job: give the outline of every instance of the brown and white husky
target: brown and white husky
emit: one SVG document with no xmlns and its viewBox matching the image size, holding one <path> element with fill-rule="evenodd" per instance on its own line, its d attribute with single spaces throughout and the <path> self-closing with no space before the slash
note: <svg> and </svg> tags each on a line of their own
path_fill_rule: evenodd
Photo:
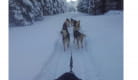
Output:
<svg viewBox="0 0 138 80">
<path fill-rule="evenodd" d="M 74 33 L 74 44 L 76 39 L 77 42 L 77 47 L 80 48 L 80 47 L 83 48 L 83 43 L 84 39 L 86 36 L 86 35 L 76 30 L 77 31 L 74 31 L 73 35 Z"/>
<path fill-rule="evenodd" d="M 73 30 L 78 30 L 79 32 L 80 28 L 80 20 L 78 21 L 74 19 L 71 18 L 70 22 L 73 27 Z"/>
</svg>

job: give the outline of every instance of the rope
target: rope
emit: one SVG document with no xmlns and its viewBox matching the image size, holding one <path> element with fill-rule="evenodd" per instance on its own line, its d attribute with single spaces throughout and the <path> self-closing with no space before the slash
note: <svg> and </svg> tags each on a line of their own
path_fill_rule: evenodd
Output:
<svg viewBox="0 0 138 80">
<path fill-rule="evenodd" d="M 72 72 L 73 64 L 73 59 L 72 54 L 72 50 L 71 48 L 71 52 L 70 63 L 70 72 Z"/>
</svg>

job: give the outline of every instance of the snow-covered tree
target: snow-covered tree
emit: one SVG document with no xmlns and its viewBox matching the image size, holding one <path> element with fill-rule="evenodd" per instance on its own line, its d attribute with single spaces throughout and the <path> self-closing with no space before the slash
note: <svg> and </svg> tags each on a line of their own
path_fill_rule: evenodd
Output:
<svg viewBox="0 0 138 80">
<path fill-rule="evenodd" d="M 123 9 L 123 0 L 80 0 L 78 5 L 78 9 L 79 11 L 91 14 L 97 15 L 98 14 L 102 14 L 109 10 L 114 9 Z"/>
<path fill-rule="evenodd" d="M 92 11 L 88 13 L 93 14 L 95 14 L 93 15 L 100 14 L 101 14 L 105 12 L 105 0 L 90 0 L 90 4 L 92 4 L 88 6 L 90 6 L 90 10 L 92 10 Z"/>
<path fill-rule="evenodd" d="M 13 25 L 26 25 L 31 24 L 36 20 L 40 19 L 42 16 L 42 12 L 41 12 L 39 3 L 36 2 L 36 0 L 10 0 L 9 3 L 9 23 Z"/>
<path fill-rule="evenodd" d="M 107 10 L 114 9 L 123 10 L 123 0 L 106 0 L 106 8 Z"/>
<path fill-rule="evenodd" d="M 27 25 L 31 24 L 35 21 L 37 20 L 41 20 L 43 16 L 56 14 L 65 12 L 66 5 L 65 0 L 9 0 L 9 24 L 12 25 Z"/>
<path fill-rule="evenodd" d="M 78 7 L 78 9 L 79 11 L 91 14 L 99 14 L 103 12 L 104 12 L 104 10 L 105 0 L 80 0 Z"/>
<path fill-rule="evenodd" d="M 71 1 L 67 3 L 67 11 L 69 12 L 73 12 L 77 11 L 77 4 L 79 4 L 75 1 Z"/>
<path fill-rule="evenodd" d="M 89 0 L 79 0 L 78 7 L 77 5 L 78 11 L 79 11 L 83 12 L 88 13 L 89 4 Z"/>
</svg>

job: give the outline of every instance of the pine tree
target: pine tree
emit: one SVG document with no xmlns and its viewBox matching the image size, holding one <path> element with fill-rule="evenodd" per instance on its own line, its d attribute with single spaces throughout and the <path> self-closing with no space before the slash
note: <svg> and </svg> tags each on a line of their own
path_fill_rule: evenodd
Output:
<svg viewBox="0 0 138 80">
<path fill-rule="evenodd" d="M 65 0 L 9 0 L 9 24 L 12 25 L 27 25 L 31 24 L 35 21 L 43 19 L 42 17 L 44 16 L 51 15 L 52 15 L 65 12 L 66 5 Z"/>
<path fill-rule="evenodd" d="M 83 12 L 88 13 L 89 4 L 89 0 L 80 0 L 77 7 L 79 11 Z"/>
<path fill-rule="evenodd" d="M 117 9 L 122 10 L 123 8 L 123 0 L 80 0 L 78 6 L 78 10 L 81 12 L 83 12 L 95 15 L 102 14 L 104 14 L 106 11 L 114 9 L 119 10 Z"/>
</svg>

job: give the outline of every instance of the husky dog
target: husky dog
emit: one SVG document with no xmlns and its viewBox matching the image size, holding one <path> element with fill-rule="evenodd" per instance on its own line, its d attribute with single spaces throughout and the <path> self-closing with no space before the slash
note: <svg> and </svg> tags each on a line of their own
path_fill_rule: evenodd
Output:
<svg viewBox="0 0 138 80">
<path fill-rule="evenodd" d="M 62 29 L 61 34 L 62 34 L 62 38 L 64 49 L 65 52 L 66 48 L 69 48 L 70 39 L 70 35 L 68 31 L 69 30 Z"/>
<path fill-rule="evenodd" d="M 67 18 L 64 23 L 62 28 L 61 35 L 62 33 L 62 37 L 64 49 L 65 52 L 66 47 L 69 47 L 70 39 L 70 34 L 68 30 L 68 27 L 70 27 L 70 20 Z"/>
<path fill-rule="evenodd" d="M 68 27 L 70 27 L 70 20 L 67 18 L 64 23 L 63 26 L 67 28 Z"/>
<path fill-rule="evenodd" d="M 73 26 L 73 30 L 78 30 L 79 32 L 80 28 L 80 20 L 78 21 L 71 18 L 71 25 Z"/>
<path fill-rule="evenodd" d="M 80 29 L 80 20 L 78 21 L 76 21 L 75 26 L 73 28 L 74 31 L 77 31 L 75 30 L 79 31 Z"/>
<path fill-rule="evenodd" d="M 85 36 L 86 38 L 86 35 L 76 30 L 74 32 L 74 44 L 76 39 L 78 48 L 81 48 L 79 47 L 83 48 L 83 41 Z"/>
<path fill-rule="evenodd" d="M 71 18 L 71 25 L 74 26 L 75 26 L 75 25 L 77 21 Z"/>
<path fill-rule="evenodd" d="M 67 18 L 66 17 L 66 21 L 65 21 L 67 25 L 67 27 L 70 27 L 71 21 Z"/>
<path fill-rule="evenodd" d="M 61 29 L 67 30 L 68 27 L 70 27 L 70 20 L 67 18 L 63 24 L 63 28 Z"/>
</svg>

